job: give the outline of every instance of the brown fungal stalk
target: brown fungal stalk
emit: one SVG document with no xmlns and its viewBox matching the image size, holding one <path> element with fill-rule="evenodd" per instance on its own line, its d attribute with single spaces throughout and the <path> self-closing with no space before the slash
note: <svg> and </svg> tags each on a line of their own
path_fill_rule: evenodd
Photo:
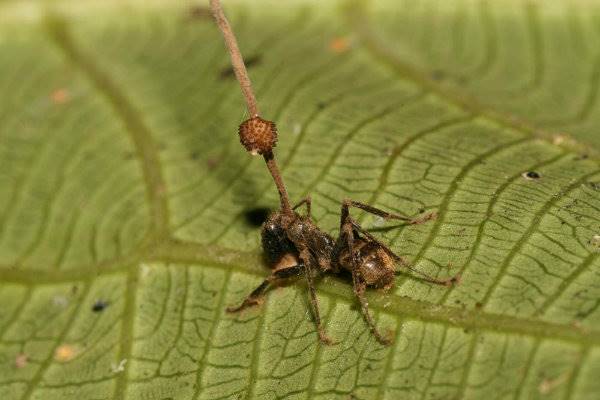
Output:
<svg viewBox="0 0 600 400">
<path fill-rule="evenodd" d="M 260 117 L 258 106 L 247 70 L 235 36 L 225 15 L 219 0 L 210 0 L 210 7 L 217 24 L 224 38 L 225 43 L 230 55 L 233 71 L 238 81 L 251 118 L 243 122 L 239 127 L 240 141 L 247 151 L 254 155 L 262 155 L 273 178 L 279 193 L 282 212 L 290 217 L 293 213 L 286 188 L 282 178 L 273 152 L 277 139 L 277 131 L 275 123 L 264 119 Z"/>
</svg>

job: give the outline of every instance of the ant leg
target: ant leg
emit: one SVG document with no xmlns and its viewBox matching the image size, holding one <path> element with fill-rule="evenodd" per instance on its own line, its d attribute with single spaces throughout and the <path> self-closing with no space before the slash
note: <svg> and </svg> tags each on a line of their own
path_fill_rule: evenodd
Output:
<svg viewBox="0 0 600 400">
<path fill-rule="evenodd" d="M 389 335 L 383 336 L 377 329 L 375 323 L 369 311 L 368 306 L 368 302 L 365 296 L 366 284 L 361 281 L 354 284 L 354 290 L 355 294 L 359 301 L 361 306 L 361 312 L 367 323 L 372 333 L 376 337 L 377 341 L 386 346 L 392 344 L 392 339 Z"/>
<path fill-rule="evenodd" d="M 382 247 L 386 253 L 392 257 L 396 261 L 403 265 L 402 266 L 406 268 L 415 274 L 419 275 L 424 281 L 435 284 L 446 286 L 450 286 L 459 282 L 459 277 L 458 275 L 448 279 L 438 279 L 431 276 L 415 268 L 403 258 L 394 253 L 388 246 L 384 244 L 360 226 L 360 225 L 350 218 L 349 221 L 353 228 L 366 237 L 370 240 L 376 243 Z"/>
<path fill-rule="evenodd" d="M 343 226 L 341 234 L 345 237 L 352 263 L 352 269 L 353 289 L 355 294 L 361 305 L 361 311 L 372 333 L 379 342 L 384 345 L 391 345 L 391 339 L 383 336 L 378 330 L 368 308 L 368 302 L 365 296 L 366 285 L 359 275 L 359 271 L 358 262 L 354 248 L 353 222 L 346 209 L 342 211 L 342 216 L 343 220 L 342 225 Z"/>
<path fill-rule="evenodd" d="M 242 304 L 236 307 L 229 307 L 225 310 L 231 313 L 238 312 L 250 306 L 253 306 L 259 304 L 264 296 L 266 291 L 270 285 L 277 281 L 293 277 L 299 275 L 303 272 L 304 266 L 301 264 L 281 269 L 275 271 L 268 277 L 257 287 L 252 291 L 242 303 Z"/>
<path fill-rule="evenodd" d="M 307 214 L 306 214 L 310 219 L 311 217 L 311 203 L 312 201 L 310 196 L 311 195 L 307 196 L 292 208 L 294 210 L 295 210 L 306 203 Z"/>
<path fill-rule="evenodd" d="M 429 213 L 417 218 L 412 218 L 404 215 L 391 213 L 371 206 L 357 201 L 349 200 L 345 200 L 343 203 L 343 207 L 350 208 L 348 207 L 353 207 L 361 209 L 367 212 L 378 216 L 383 218 L 387 220 L 392 219 L 405 221 L 411 224 L 421 224 L 433 219 L 437 218 L 437 213 L 433 212 Z"/>
<path fill-rule="evenodd" d="M 317 328 L 318 334 L 321 342 L 328 345 L 331 345 L 337 343 L 328 337 L 322 325 L 321 320 L 318 301 L 316 294 L 316 291 L 314 281 L 312 274 L 313 269 L 311 263 L 310 254 L 308 249 L 304 248 L 300 253 L 300 257 L 303 261 L 306 266 L 305 271 L 305 275 L 307 280 L 307 284 L 309 291 L 310 296 L 310 300 L 313 310 L 315 321 Z"/>
</svg>

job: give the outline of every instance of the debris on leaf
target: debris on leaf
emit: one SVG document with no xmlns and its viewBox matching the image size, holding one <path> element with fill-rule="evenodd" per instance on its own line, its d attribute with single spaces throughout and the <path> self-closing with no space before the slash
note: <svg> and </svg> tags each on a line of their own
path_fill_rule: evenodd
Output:
<svg viewBox="0 0 600 400">
<path fill-rule="evenodd" d="M 65 88 L 60 88 L 53 91 L 50 96 L 53 103 L 56 104 L 63 104 L 69 101 L 71 97 L 69 91 Z"/>
<path fill-rule="evenodd" d="M 569 134 L 565 133 L 558 133 L 552 136 L 552 143 L 555 145 L 561 145 L 572 140 Z"/>
<path fill-rule="evenodd" d="M 128 360 L 127 359 L 123 359 L 117 364 L 112 363 L 111 366 L 111 372 L 116 374 L 117 373 L 123 372 L 125 370 L 125 366 Z"/>
<path fill-rule="evenodd" d="M 351 46 L 351 42 L 348 37 L 337 37 L 332 39 L 329 43 L 329 49 L 334 53 L 343 53 L 349 50 Z"/>
<path fill-rule="evenodd" d="M 77 350 L 73 345 L 67 344 L 63 344 L 58 347 L 55 351 L 54 357 L 56 361 L 61 362 L 68 362 L 75 358 L 77 354 Z"/>
<path fill-rule="evenodd" d="M 567 381 L 570 375 L 570 372 L 565 372 L 555 378 L 546 378 L 540 382 L 538 387 L 538 391 L 543 395 L 549 394 L 551 392 L 559 386 Z"/>
<path fill-rule="evenodd" d="M 23 353 L 20 353 L 16 355 L 15 360 L 15 366 L 17 369 L 21 369 L 25 367 L 27 365 L 28 359 L 27 355 Z"/>
</svg>

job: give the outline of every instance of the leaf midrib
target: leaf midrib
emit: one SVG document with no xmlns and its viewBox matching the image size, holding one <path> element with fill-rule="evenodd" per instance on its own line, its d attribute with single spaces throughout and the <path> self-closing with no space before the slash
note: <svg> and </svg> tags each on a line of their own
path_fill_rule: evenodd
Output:
<svg viewBox="0 0 600 400">
<path fill-rule="evenodd" d="M 600 346 L 600 330 L 590 329 L 572 324 L 563 324 L 545 321 L 540 319 L 527 319 L 481 311 L 474 308 L 469 309 L 436 304 L 398 295 L 383 295 L 372 290 L 368 295 L 370 308 L 396 316 L 444 324 L 470 330 L 483 330 L 530 336 L 540 338 L 555 339 L 587 346 Z M 265 268 L 261 261 L 261 254 L 254 252 L 246 253 L 223 248 L 173 240 L 163 241 L 151 250 L 140 251 L 127 265 L 118 260 L 102 269 L 87 270 L 97 276 L 135 273 L 139 265 L 173 264 L 195 268 L 209 267 L 229 272 L 235 271 L 259 277 L 265 277 Z M 33 280 L 27 271 L 20 271 L 0 269 L 0 279 L 6 282 L 28 286 L 72 282 L 81 280 L 73 277 L 72 271 L 36 271 L 36 276 Z M 354 295 L 350 285 L 345 279 L 334 276 L 325 276 L 318 285 L 319 293 L 348 302 L 354 301 Z M 136 293 L 133 287 L 128 289 L 128 293 Z M 128 277 L 128 281 L 135 282 L 135 278 Z M 304 282 L 297 285 L 304 286 Z M 126 310 L 128 302 L 126 298 Z"/>
</svg>

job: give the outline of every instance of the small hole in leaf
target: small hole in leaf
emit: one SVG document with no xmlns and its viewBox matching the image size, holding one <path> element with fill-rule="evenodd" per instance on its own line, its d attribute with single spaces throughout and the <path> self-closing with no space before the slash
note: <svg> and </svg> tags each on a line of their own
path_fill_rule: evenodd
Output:
<svg viewBox="0 0 600 400">
<path fill-rule="evenodd" d="M 529 171 L 525 172 L 521 175 L 526 179 L 531 180 L 535 180 L 541 178 L 541 176 L 538 172 L 534 171 Z"/>
<path fill-rule="evenodd" d="M 93 304 L 92 309 L 92 311 L 96 313 L 102 312 L 104 310 L 108 307 L 109 303 L 103 300 L 98 300 Z"/>
<path fill-rule="evenodd" d="M 269 215 L 271 211 L 269 208 L 263 207 L 257 207 L 244 212 L 244 217 L 247 223 L 252 226 L 257 227 L 261 226 L 265 222 Z"/>
</svg>

